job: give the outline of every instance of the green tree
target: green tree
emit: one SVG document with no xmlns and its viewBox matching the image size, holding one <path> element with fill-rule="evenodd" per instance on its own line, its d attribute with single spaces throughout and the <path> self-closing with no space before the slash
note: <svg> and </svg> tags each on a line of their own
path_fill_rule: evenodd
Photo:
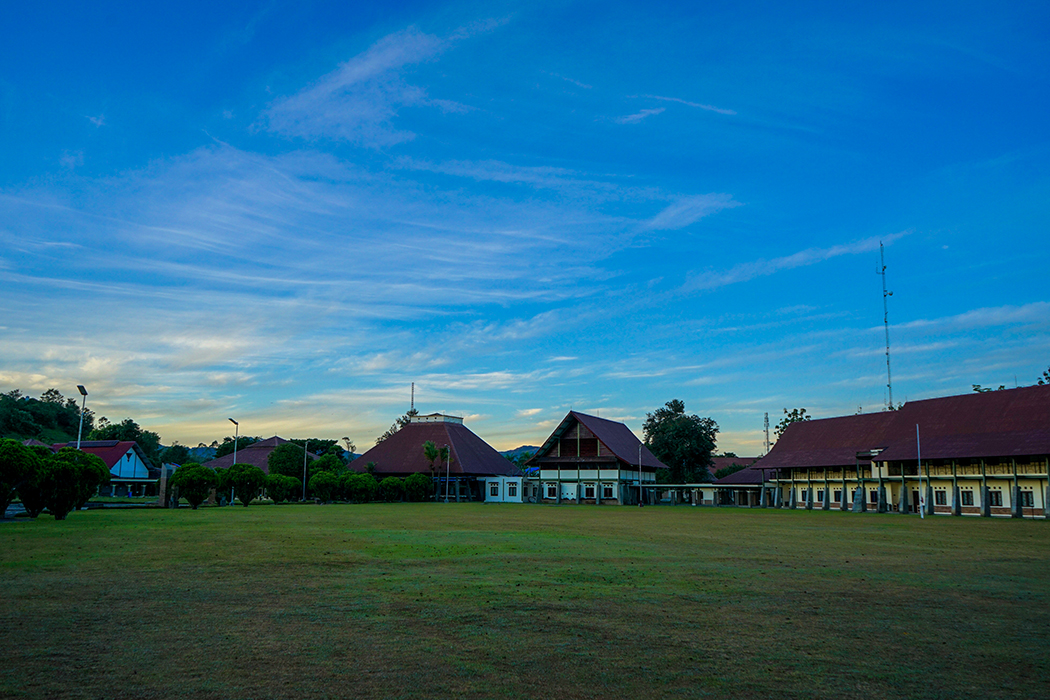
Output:
<svg viewBox="0 0 1050 700">
<path fill-rule="evenodd" d="M 17 489 L 18 496 L 29 517 L 34 519 L 47 508 L 47 498 L 42 488 L 44 470 L 55 456 L 47 446 L 30 446 L 29 449 L 38 457 L 39 465 L 37 469 L 21 482 Z"/>
<path fill-rule="evenodd" d="M 275 504 L 285 501 L 298 501 L 302 494 L 302 484 L 300 480 L 281 474 L 270 474 L 267 480 L 266 488 L 268 494 Z"/>
<path fill-rule="evenodd" d="M 61 449 L 45 465 L 41 471 L 39 482 L 39 488 L 47 505 L 48 511 L 58 520 L 64 520 L 69 512 L 85 501 L 97 488 L 103 473 L 108 477 L 109 473 L 101 459 L 94 455 L 67 447 Z"/>
<path fill-rule="evenodd" d="M 734 463 L 726 467 L 716 470 L 714 474 L 715 479 L 718 480 L 744 469 L 744 465 Z"/>
<path fill-rule="evenodd" d="M 317 459 L 312 461 L 308 468 L 311 473 L 328 472 L 335 474 L 343 474 L 347 469 L 347 464 L 338 456 L 331 452 L 327 452 Z"/>
<path fill-rule="evenodd" d="M 775 427 L 774 431 L 777 439 L 779 439 L 790 424 L 810 420 L 811 416 L 807 415 L 807 410 L 804 408 L 793 408 L 790 412 L 785 408 L 783 411 L 785 415 Z"/>
<path fill-rule="evenodd" d="M 712 463 L 711 458 L 719 428 L 713 419 L 686 414 L 684 402 L 674 399 L 647 416 L 643 429 L 646 445 L 655 456 L 668 467 L 668 473 L 663 477 L 672 483 L 690 483 L 710 481 L 711 477 L 709 469 Z"/>
<path fill-rule="evenodd" d="M 214 470 L 196 463 L 187 463 L 176 469 L 169 482 L 170 489 L 178 489 L 179 498 L 185 498 L 194 510 L 209 497 L 212 489 L 218 486 L 218 477 Z"/>
<path fill-rule="evenodd" d="M 984 393 L 993 391 L 993 387 L 984 387 L 978 384 L 972 384 L 972 390 L 977 393 Z M 1006 387 L 1004 385 L 1000 385 L 996 390 L 1005 390 Z"/>
<path fill-rule="evenodd" d="M 378 488 L 378 483 L 372 474 L 366 473 L 349 473 L 343 477 L 344 481 L 344 491 L 350 500 L 357 503 L 367 503 L 373 499 Z"/>
<path fill-rule="evenodd" d="M 426 500 L 428 493 L 431 489 L 432 479 L 421 473 L 414 473 L 405 478 L 404 483 L 404 489 L 406 497 L 409 501 L 416 502 Z"/>
<path fill-rule="evenodd" d="M 162 463 L 170 463 L 182 465 L 193 463 L 193 459 L 189 450 L 186 446 L 176 443 L 161 451 L 160 456 Z"/>
<path fill-rule="evenodd" d="M 226 436 L 221 444 L 215 445 L 216 452 L 213 458 L 218 458 L 234 452 L 234 447 L 235 441 L 233 436 Z M 238 451 L 242 450 L 248 446 L 263 439 L 259 436 L 239 436 L 236 441 L 236 446 Z"/>
<path fill-rule="evenodd" d="M 392 476 L 388 476 L 379 483 L 379 492 L 382 499 L 387 502 L 392 502 L 400 500 L 404 489 L 404 483 L 402 479 Z"/>
<path fill-rule="evenodd" d="M 418 410 L 413 408 L 396 420 L 388 430 L 377 438 L 376 443 L 377 444 L 388 438 L 397 432 L 411 421 L 411 418 L 418 415 Z"/>
<path fill-rule="evenodd" d="M 287 442 L 276 447 L 270 454 L 267 461 L 268 470 L 270 474 L 280 474 L 298 479 L 301 485 L 303 479 L 304 459 L 308 459 L 303 447 L 292 442 Z"/>
<path fill-rule="evenodd" d="M 335 500 L 341 490 L 342 480 L 340 476 L 333 472 L 329 471 L 320 471 L 310 478 L 308 484 L 309 490 L 314 497 L 326 503 Z"/>
<path fill-rule="evenodd" d="M 42 466 L 42 461 L 36 453 L 16 440 L 4 439 L 0 441 L 0 517 L 4 517 L 7 508 L 13 499 L 17 488 L 28 479 L 32 479 Z"/>
<path fill-rule="evenodd" d="M 1049 368 L 1043 372 L 1042 377 L 1038 379 L 1038 385 L 1050 385 L 1050 368 Z"/>
<path fill-rule="evenodd" d="M 253 465 L 241 463 L 232 465 L 227 471 L 227 478 L 233 487 L 236 496 L 246 508 L 258 496 L 267 479 L 267 475 L 259 468 Z"/>
</svg>

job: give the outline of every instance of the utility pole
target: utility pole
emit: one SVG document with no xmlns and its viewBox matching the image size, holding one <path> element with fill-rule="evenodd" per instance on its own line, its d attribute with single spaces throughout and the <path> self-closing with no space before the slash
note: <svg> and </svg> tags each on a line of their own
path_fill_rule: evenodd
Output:
<svg viewBox="0 0 1050 700">
<path fill-rule="evenodd" d="M 764 421 L 765 443 L 765 450 L 764 454 L 768 454 L 770 449 L 769 426 L 769 420 L 768 411 L 764 415 Z"/>
<path fill-rule="evenodd" d="M 892 296 L 892 292 L 887 290 L 886 281 L 886 267 L 884 261 L 884 252 L 883 245 L 880 241 L 880 262 L 881 268 L 878 272 L 882 278 L 882 282 L 884 309 L 884 319 L 886 350 L 885 352 L 887 369 L 887 410 L 893 410 L 892 387 L 890 360 L 890 343 L 888 321 L 888 297 Z"/>
</svg>

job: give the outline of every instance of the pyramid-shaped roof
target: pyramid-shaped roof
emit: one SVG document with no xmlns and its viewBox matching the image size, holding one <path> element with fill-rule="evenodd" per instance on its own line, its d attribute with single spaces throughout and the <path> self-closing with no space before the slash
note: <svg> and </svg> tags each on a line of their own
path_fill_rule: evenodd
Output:
<svg viewBox="0 0 1050 700">
<path fill-rule="evenodd" d="M 236 463 L 255 465 L 268 475 L 268 459 L 273 450 L 289 441 L 275 435 L 270 438 L 264 439 L 238 449 L 236 453 Z M 228 468 L 234 464 L 234 453 L 231 452 L 221 457 L 216 458 L 205 463 L 210 468 Z M 312 453 L 308 453 L 312 461 L 319 458 Z"/>
<path fill-rule="evenodd" d="M 513 475 L 517 473 L 516 466 L 463 424 L 461 418 L 433 414 L 426 416 L 418 416 L 395 433 L 367 451 L 351 463 L 351 468 L 363 472 L 370 461 L 375 463 L 375 474 L 384 476 L 417 473 L 430 474 L 430 465 L 424 457 L 423 444 L 429 440 L 439 448 L 448 445 L 451 449 L 451 466 L 435 464 L 435 471 L 440 465 L 440 471 L 443 475 L 447 469 L 453 475 L 464 476 Z"/>
</svg>

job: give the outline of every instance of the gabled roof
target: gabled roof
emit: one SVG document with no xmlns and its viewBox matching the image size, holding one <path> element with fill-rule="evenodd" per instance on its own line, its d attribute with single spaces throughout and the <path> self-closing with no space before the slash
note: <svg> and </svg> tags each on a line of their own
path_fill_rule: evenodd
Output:
<svg viewBox="0 0 1050 700">
<path fill-rule="evenodd" d="M 439 448 L 449 444 L 451 453 L 451 465 L 441 464 L 440 474 L 444 475 L 447 469 L 452 475 L 514 475 L 518 472 L 516 466 L 460 422 L 440 420 L 434 422 L 412 421 L 353 461 L 350 467 L 362 472 L 369 462 L 375 462 L 375 475 L 407 475 L 416 472 L 430 475 L 430 466 L 424 457 L 423 444 L 429 440 Z M 439 465 L 435 463 L 435 472 Z"/>
<path fill-rule="evenodd" d="M 563 435 L 577 422 L 590 430 L 601 443 L 621 461 L 636 466 L 639 462 L 639 447 L 642 466 L 652 469 L 668 468 L 654 456 L 649 450 L 625 424 L 574 411 L 570 411 L 529 461 L 530 464 L 546 455 Z"/>
<path fill-rule="evenodd" d="M 159 478 L 159 469 L 153 466 L 137 442 L 133 441 L 101 440 L 103 441 L 81 441 L 80 446 L 81 451 L 98 456 L 112 472 L 114 468 L 118 468 L 118 473 L 114 473 L 113 476 L 121 477 L 120 468 L 122 460 L 129 451 L 133 451 L 148 471 L 145 475 L 135 475 L 127 478 Z M 56 452 L 65 447 L 76 448 L 77 442 L 52 444 L 51 449 Z"/>
<path fill-rule="evenodd" d="M 920 444 L 923 459 L 959 459 L 1050 455 L 1050 385 L 1037 386 L 976 393 L 909 402 L 896 411 L 807 421 L 791 424 L 759 465 L 765 468 L 810 467 L 816 468 L 856 464 L 859 454 L 876 451 L 878 461 L 915 461 Z M 917 444 L 916 425 L 921 443 Z"/>
</svg>

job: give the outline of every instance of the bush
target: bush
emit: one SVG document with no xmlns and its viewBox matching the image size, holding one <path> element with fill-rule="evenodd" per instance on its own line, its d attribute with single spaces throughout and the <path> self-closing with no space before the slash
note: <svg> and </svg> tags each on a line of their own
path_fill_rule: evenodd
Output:
<svg viewBox="0 0 1050 700">
<path fill-rule="evenodd" d="M 260 491 L 267 481 L 267 475 L 259 468 L 249 464 L 232 464 L 227 473 L 227 478 L 234 489 L 236 496 L 246 508 L 258 496 Z"/>
<path fill-rule="evenodd" d="M 282 474 L 270 474 L 267 480 L 266 486 L 268 494 L 275 504 L 284 501 L 294 501 L 300 498 L 302 494 L 302 482 L 296 479 Z"/>
<path fill-rule="evenodd" d="M 382 499 L 387 502 L 391 502 L 400 500 L 404 491 L 404 481 L 397 477 L 390 476 L 383 479 L 379 484 L 379 492 Z"/>
<path fill-rule="evenodd" d="M 178 468 L 174 473 L 169 483 L 170 488 L 178 490 L 179 498 L 186 498 L 192 509 L 197 509 L 202 502 L 207 499 L 212 489 L 218 486 L 218 478 L 214 470 L 196 463 L 189 463 Z"/>
<path fill-rule="evenodd" d="M 372 474 L 351 473 L 346 475 L 343 479 L 344 492 L 349 501 L 360 503 L 366 503 L 373 499 L 378 488 L 378 484 Z"/>
<path fill-rule="evenodd" d="M 414 473 L 405 478 L 404 483 L 404 489 L 406 497 L 410 501 L 416 502 L 426 500 L 429 491 L 431 487 L 431 478 L 422 473 Z"/>
<path fill-rule="evenodd" d="M 324 502 L 329 502 L 335 500 L 341 490 L 342 481 L 338 475 L 328 471 L 321 471 L 316 474 L 309 480 L 308 485 L 310 492 L 317 498 Z"/>
</svg>

